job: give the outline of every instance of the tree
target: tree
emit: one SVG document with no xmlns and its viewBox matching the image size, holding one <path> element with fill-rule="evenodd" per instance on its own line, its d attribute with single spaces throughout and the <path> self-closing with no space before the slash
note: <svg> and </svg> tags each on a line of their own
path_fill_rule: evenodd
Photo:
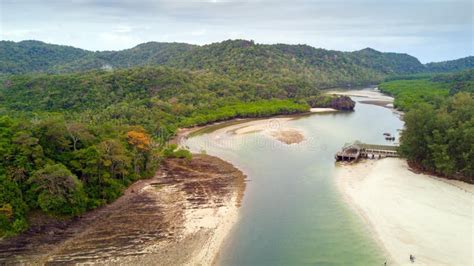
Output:
<svg viewBox="0 0 474 266">
<path fill-rule="evenodd" d="M 98 144 L 98 148 L 101 158 L 101 162 L 103 166 L 109 169 L 109 173 L 111 178 L 119 178 L 123 180 L 127 176 L 130 165 L 131 160 L 125 147 L 118 140 L 112 139 L 107 139 Z"/>
<path fill-rule="evenodd" d="M 132 130 L 128 132 L 127 131 L 128 143 L 139 150 L 141 150 L 145 151 L 150 149 L 151 145 L 151 140 L 149 135 L 142 129 L 137 129 L 139 130 Z"/>
<path fill-rule="evenodd" d="M 63 118 L 59 116 L 51 116 L 43 119 L 34 125 L 34 136 L 39 139 L 39 144 L 42 146 L 46 156 L 54 158 L 58 158 L 62 155 L 64 151 L 69 151 L 71 142 L 68 137 L 68 133 L 66 128 L 65 123 Z"/>
<path fill-rule="evenodd" d="M 63 164 L 55 164 L 51 165 L 47 165 L 43 168 L 35 172 L 29 180 L 32 194 L 37 198 L 38 206 L 47 213 L 63 215 L 76 215 L 81 213 L 86 210 L 87 198 L 85 193 L 84 193 L 82 184 Z"/>
<path fill-rule="evenodd" d="M 93 139 L 94 137 L 89 131 L 85 125 L 81 123 L 73 122 L 66 124 L 66 127 L 68 134 L 72 141 L 74 151 L 78 150 L 77 149 L 77 145 L 79 141 L 89 141 Z"/>
<path fill-rule="evenodd" d="M 403 155 L 404 155 L 410 160 L 419 163 L 423 163 L 424 166 L 431 168 L 433 167 L 429 154 L 431 154 L 428 145 L 429 142 L 432 138 L 432 134 L 433 122 L 435 115 L 433 107 L 427 104 L 422 104 L 417 108 L 410 111 L 404 117 L 406 127 L 402 135 L 400 149 Z"/>
<path fill-rule="evenodd" d="M 23 231 L 27 228 L 27 224 L 25 216 L 28 209 L 28 207 L 23 197 L 21 190 L 17 184 L 13 181 L 4 175 L 0 173 L 0 238 L 7 235 L 12 234 L 18 233 Z"/>
</svg>

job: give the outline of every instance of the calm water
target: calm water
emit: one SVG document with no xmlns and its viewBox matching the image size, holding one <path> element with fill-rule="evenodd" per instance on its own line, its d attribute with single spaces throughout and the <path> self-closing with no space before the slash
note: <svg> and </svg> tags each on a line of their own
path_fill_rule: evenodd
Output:
<svg viewBox="0 0 474 266">
<path fill-rule="evenodd" d="M 192 137 L 185 144 L 197 152 L 204 150 L 209 154 L 218 156 L 233 163 L 247 174 L 249 179 L 240 211 L 240 219 L 220 255 L 220 265 L 384 265 L 384 255 L 371 238 L 366 227 L 361 219 L 343 200 L 334 183 L 334 155 L 345 143 L 359 140 L 369 143 L 387 144 L 382 134 L 386 132 L 396 133 L 403 126 L 402 122 L 391 110 L 373 105 L 358 103 L 354 113 L 315 114 L 290 121 L 287 126 L 304 129 L 307 140 L 300 144 L 287 146 L 265 136 L 253 133 L 237 137 L 231 136 L 217 141 L 208 133 Z M 352 97 L 356 101 L 362 98 Z"/>
</svg>

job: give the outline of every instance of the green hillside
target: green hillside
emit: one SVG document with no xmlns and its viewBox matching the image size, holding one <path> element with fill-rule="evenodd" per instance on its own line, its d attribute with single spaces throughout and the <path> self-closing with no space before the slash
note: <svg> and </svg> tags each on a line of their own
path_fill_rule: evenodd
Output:
<svg viewBox="0 0 474 266">
<path fill-rule="evenodd" d="M 223 42 L 200 46 L 178 43 L 162 43 L 152 42 L 139 45 L 133 48 L 120 51 L 92 52 L 65 46 L 51 45 L 35 41 L 17 42 L 19 43 L 0 41 L 0 72 L 4 74 L 37 72 L 64 73 L 102 69 L 108 69 L 127 68 L 137 66 L 149 66 L 164 65 L 182 69 L 199 70 L 208 70 L 228 76 L 234 79 L 268 81 L 274 79 L 299 79 L 319 88 L 342 86 L 355 86 L 380 82 L 386 75 L 419 73 L 426 69 L 416 58 L 405 54 L 383 53 L 369 48 L 354 52 L 341 52 L 315 48 L 305 45 L 290 45 L 280 44 L 272 45 L 256 44 L 252 41 L 240 40 L 229 40 Z"/>
<path fill-rule="evenodd" d="M 441 62 L 435 62 L 426 64 L 426 71 L 431 72 L 453 72 L 460 71 L 466 69 L 470 69 L 474 68 L 474 56 L 471 56 L 463 58 L 460 59 Z"/>
<path fill-rule="evenodd" d="M 31 72 L 48 72 L 56 66 L 71 63 L 92 53 L 81 49 L 80 49 L 67 46 L 48 44 L 38 41 L 24 41 L 16 43 L 9 41 L 0 41 L 0 74 L 4 73 L 17 74 Z"/>
</svg>

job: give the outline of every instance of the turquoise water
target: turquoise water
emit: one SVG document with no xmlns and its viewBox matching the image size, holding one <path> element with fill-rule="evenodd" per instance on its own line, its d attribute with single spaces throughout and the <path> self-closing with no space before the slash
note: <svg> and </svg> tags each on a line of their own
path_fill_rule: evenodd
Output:
<svg viewBox="0 0 474 266">
<path fill-rule="evenodd" d="M 404 124 L 391 110 L 379 106 L 357 103 L 355 112 L 345 113 L 316 114 L 299 118 L 288 122 L 288 127 L 300 128 L 305 131 L 306 141 L 299 144 L 288 146 L 260 134 L 251 133 L 240 137 L 230 136 L 225 140 L 216 141 L 209 132 L 188 139 L 186 145 L 195 151 L 205 150 L 208 154 L 218 156 L 232 163 L 244 171 L 248 176 L 247 186 L 240 211 L 240 220 L 227 241 L 219 257 L 219 265 L 383 265 L 385 260 L 384 255 L 370 235 L 368 228 L 357 214 L 348 206 L 335 186 L 334 175 L 335 168 L 334 155 L 345 143 L 356 140 L 377 144 L 387 144 L 382 134 L 386 132 L 396 133 Z M 352 97 L 357 101 L 363 98 Z"/>
</svg>

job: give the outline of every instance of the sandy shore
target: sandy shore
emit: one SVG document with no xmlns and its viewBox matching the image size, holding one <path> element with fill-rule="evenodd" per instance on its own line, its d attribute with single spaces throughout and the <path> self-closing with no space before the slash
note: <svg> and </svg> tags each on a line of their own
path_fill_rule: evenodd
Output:
<svg viewBox="0 0 474 266">
<path fill-rule="evenodd" d="M 243 173 L 228 163 L 218 158 L 206 155 L 194 155 L 192 161 L 181 159 L 169 159 L 163 163 L 162 167 L 154 178 L 139 181 L 130 186 L 121 197 L 112 203 L 71 220 L 53 220 L 33 225 L 28 232 L 13 238 L 0 241 L 0 264 L 94 264 L 149 265 L 212 265 L 218 255 L 221 246 L 238 219 L 238 211 L 245 187 L 245 177 Z"/>
<path fill-rule="evenodd" d="M 222 130 L 228 133 L 238 135 L 242 135 L 251 133 L 255 133 L 262 134 L 266 136 L 277 140 L 285 144 L 296 144 L 301 142 L 305 140 L 305 135 L 302 129 L 289 127 L 286 123 L 294 118 L 273 118 L 271 119 L 256 120 L 232 126 L 226 128 Z M 218 134 L 220 132 L 214 132 Z"/>
<path fill-rule="evenodd" d="M 265 119 L 260 119 L 252 120 L 248 119 L 244 120 L 236 120 L 201 128 L 186 129 L 181 131 L 175 141 L 181 145 L 188 136 L 192 134 L 197 133 L 201 130 L 213 129 L 212 134 L 213 141 L 218 143 L 222 140 L 227 140 L 229 136 L 235 136 L 237 137 L 249 134 L 259 134 L 269 138 L 277 140 L 286 145 L 302 143 L 305 139 L 306 134 L 303 129 L 289 126 L 288 122 L 299 117 L 296 116 L 294 117 L 277 117 Z"/>
<path fill-rule="evenodd" d="M 390 96 L 386 95 L 382 93 L 376 89 L 372 89 L 374 90 L 350 90 L 340 91 L 336 90 L 332 91 L 328 91 L 325 93 L 330 94 L 340 95 L 351 96 L 367 98 L 367 101 L 371 100 L 374 101 L 380 101 L 393 102 L 394 98 Z"/>
<path fill-rule="evenodd" d="M 413 254 L 416 258 L 415 265 L 474 265 L 474 186 L 463 182 L 442 179 L 422 174 L 416 174 L 410 171 L 405 161 L 401 159 L 388 158 L 380 160 L 368 161 L 338 167 L 336 175 L 336 182 L 338 187 L 348 201 L 367 222 L 384 248 L 390 256 L 387 263 L 401 265 L 410 264 L 409 255 Z"/>
<path fill-rule="evenodd" d="M 332 108 L 310 108 L 310 112 L 315 113 L 323 113 L 334 112 L 338 112 L 339 110 Z"/>
<path fill-rule="evenodd" d="M 376 105 L 390 109 L 394 113 L 402 117 L 404 116 L 404 112 L 398 110 L 394 108 L 394 98 L 381 92 L 376 88 L 372 90 L 352 90 L 340 91 L 336 90 L 326 92 L 329 94 L 344 95 L 348 96 L 361 97 L 366 99 L 358 101 L 359 103 Z"/>
</svg>

